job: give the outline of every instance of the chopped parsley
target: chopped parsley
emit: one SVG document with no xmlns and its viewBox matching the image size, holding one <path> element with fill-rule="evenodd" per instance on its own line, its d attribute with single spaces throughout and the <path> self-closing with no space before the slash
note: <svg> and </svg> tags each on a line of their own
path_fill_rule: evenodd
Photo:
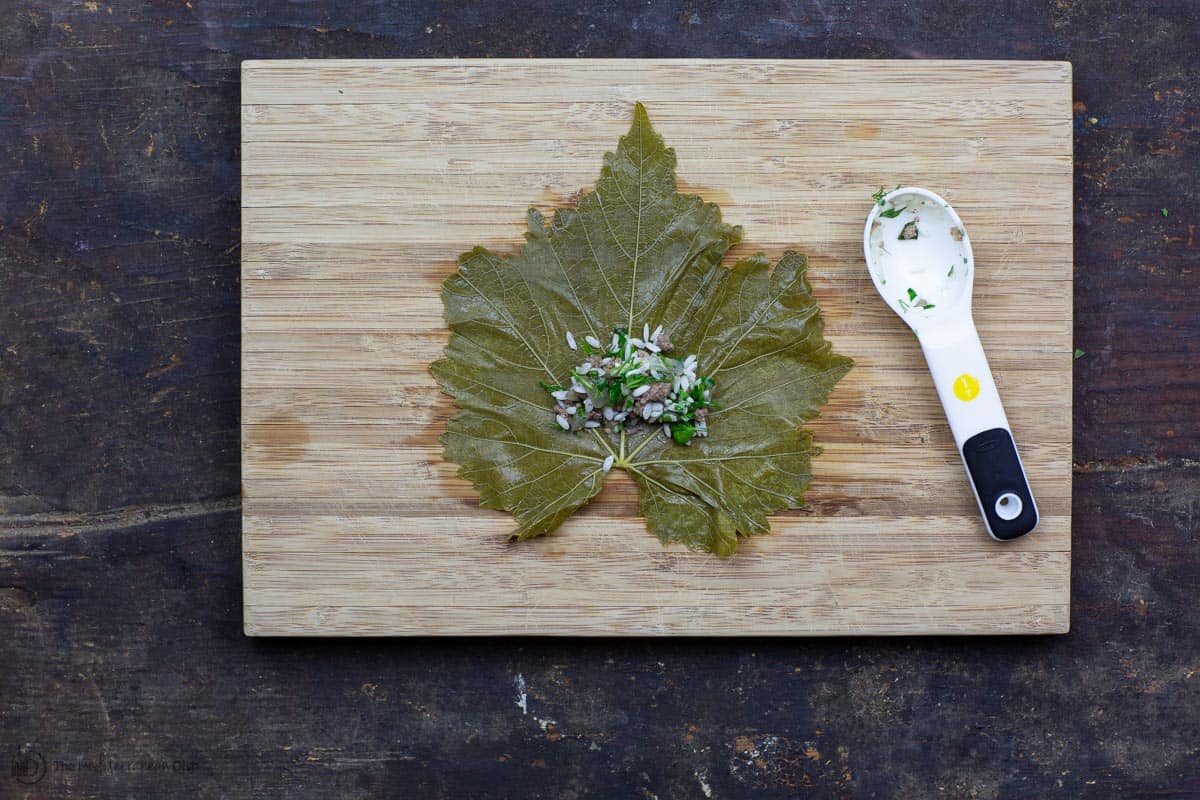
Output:
<svg viewBox="0 0 1200 800">
<path fill-rule="evenodd" d="M 915 290 L 910 287 L 907 290 L 907 298 L 909 302 L 906 302 L 904 298 L 899 298 L 899 303 L 902 308 L 907 311 L 914 307 L 924 310 L 932 309 L 936 307 L 934 304 L 928 302 L 923 299 L 919 298 Z"/>
<path fill-rule="evenodd" d="M 902 208 L 891 208 L 880 212 L 879 216 L 886 218 L 896 218 L 908 208 L 904 207 Z"/>
<path fill-rule="evenodd" d="M 879 190 L 871 195 L 876 204 L 880 206 L 885 206 L 884 196 L 889 192 L 882 186 L 880 186 Z M 892 191 L 894 191 L 900 188 L 902 184 L 897 184 Z"/>
<path fill-rule="evenodd" d="M 952 277 L 954 273 L 955 268 L 954 264 L 950 265 L 949 270 L 947 274 L 947 277 Z"/>
<path fill-rule="evenodd" d="M 1076 348 L 1074 351 L 1074 360 L 1077 360 L 1081 358 L 1086 354 L 1084 350 Z"/>
</svg>

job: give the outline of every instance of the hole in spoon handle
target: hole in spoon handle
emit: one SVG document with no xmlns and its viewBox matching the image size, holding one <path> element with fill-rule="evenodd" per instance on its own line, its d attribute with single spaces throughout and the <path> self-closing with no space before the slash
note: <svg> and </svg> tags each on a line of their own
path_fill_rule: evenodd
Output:
<svg viewBox="0 0 1200 800">
<path fill-rule="evenodd" d="M 983 431 L 967 439 L 962 445 L 962 456 L 989 533 L 994 539 L 1005 541 L 1017 538 L 1034 530 L 1038 522 L 1038 514 L 1021 461 L 1011 434 L 1007 429 L 998 427 Z"/>
</svg>

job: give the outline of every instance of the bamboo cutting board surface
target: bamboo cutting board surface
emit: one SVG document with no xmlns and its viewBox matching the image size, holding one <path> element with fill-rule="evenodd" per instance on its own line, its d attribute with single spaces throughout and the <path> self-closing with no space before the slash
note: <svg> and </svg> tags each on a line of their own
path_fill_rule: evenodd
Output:
<svg viewBox="0 0 1200 800">
<path fill-rule="evenodd" d="M 420 61 L 247 61 L 242 87 L 242 383 L 245 631 L 252 635 L 564 634 L 569 635 L 974 634 L 1066 632 L 1069 622 L 1072 318 L 1071 65 L 1041 62 L 669 61 Z M 614 471 L 601 496 L 549 538 L 508 545 L 509 514 L 479 508 L 472 488 L 442 459 L 438 439 L 454 409 L 426 371 L 446 342 L 438 289 L 460 253 L 479 243 L 504 253 L 520 246 L 527 206 L 548 210 L 574 201 L 630 124 L 635 99 L 645 103 L 656 127 L 677 151 L 680 186 L 722 206 L 725 221 L 745 226 L 745 240 L 728 259 L 762 250 L 774 260 L 788 247 L 805 252 L 834 347 L 857 362 L 812 428 L 825 453 L 816 459 L 808 509 L 774 517 L 772 535 L 745 540 L 727 560 L 658 544 L 637 515 L 634 485 Z M 989 540 L 916 341 L 874 291 L 863 261 L 861 237 L 873 190 L 899 183 L 929 187 L 953 203 L 970 231 L 976 259 L 975 314 L 1042 516 L 1037 532 L 1009 544 Z"/>
</svg>

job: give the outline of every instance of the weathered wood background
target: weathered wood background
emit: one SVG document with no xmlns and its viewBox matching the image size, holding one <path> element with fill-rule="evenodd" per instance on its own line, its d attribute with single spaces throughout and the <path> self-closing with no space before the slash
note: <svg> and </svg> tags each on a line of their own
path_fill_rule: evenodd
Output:
<svg viewBox="0 0 1200 800">
<path fill-rule="evenodd" d="M 205 0 L 129 3 L 10 0 L 0 8 L 0 772 L 0 796 L 539 797 L 1200 797 L 1200 547 L 1200 353 L 1197 106 L 1200 9 L 1194 2 L 910 3 L 745 3 L 465 6 L 265 0 L 245 9 Z M 1073 630 L 1062 638 L 972 640 L 698 640 L 254 641 L 241 636 L 238 486 L 238 62 L 247 57 L 416 57 L 427 55 L 1041 58 L 1073 61 L 1076 87 L 1076 345 L 1087 353 L 1076 362 Z"/>
</svg>

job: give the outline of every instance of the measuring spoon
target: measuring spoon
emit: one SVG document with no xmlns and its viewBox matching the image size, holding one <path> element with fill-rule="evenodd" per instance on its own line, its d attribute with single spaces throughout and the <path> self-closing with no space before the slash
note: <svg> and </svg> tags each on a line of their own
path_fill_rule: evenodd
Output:
<svg viewBox="0 0 1200 800">
<path fill-rule="evenodd" d="M 1038 511 L 971 313 L 975 265 L 969 238 L 957 213 L 938 195 L 922 188 L 900 187 L 884 195 L 867 217 L 864 233 L 864 250 L 868 268 L 878 293 L 917 335 L 990 537 L 1001 541 L 1014 539 L 1032 531 L 1038 523 Z"/>
</svg>

